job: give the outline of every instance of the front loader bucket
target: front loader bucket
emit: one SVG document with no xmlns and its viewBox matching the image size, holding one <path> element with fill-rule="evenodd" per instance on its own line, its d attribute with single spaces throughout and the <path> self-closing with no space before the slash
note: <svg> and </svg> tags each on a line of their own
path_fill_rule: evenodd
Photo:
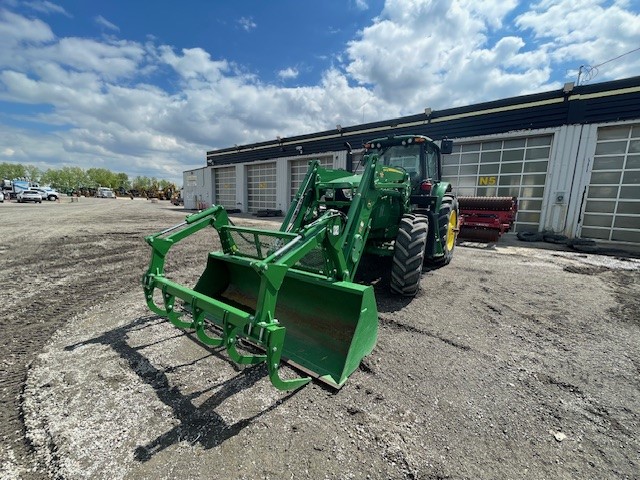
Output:
<svg viewBox="0 0 640 480">
<path fill-rule="evenodd" d="M 278 324 L 285 328 L 282 356 L 287 362 L 324 382 L 339 388 L 359 365 L 362 358 L 371 352 L 377 340 L 377 310 L 372 287 L 341 281 L 332 281 L 322 276 L 289 268 L 278 291 L 274 317 Z M 207 267 L 194 288 L 196 292 L 220 302 L 254 315 L 264 306 L 257 305 L 261 286 L 261 275 L 244 260 L 214 252 L 209 255 Z M 248 339 L 259 346 L 263 345 L 262 329 L 249 325 L 239 335 Z M 205 319 L 223 328 L 224 319 L 206 312 Z"/>
<path fill-rule="evenodd" d="M 309 382 L 312 378 L 281 379 L 279 371 L 281 361 L 286 361 L 322 381 L 339 388 L 358 367 L 362 359 L 373 350 L 377 339 L 377 309 L 372 287 L 349 282 L 347 265 L 339 245 L 343 218 L 340 212 L 328 211 L 296 233 L 231 226 L 223 206 L 213 206 L 207 210 L 188 216 L 183 223 L 144 238 L 153 249 L 150 265 L 142 280 L 147 304 L 152 311 L 167 318 L 179 328 L 194 329 L 197 336 L 203 343 L 216 347 L 224 346 L 232 360 L 242 364 L 266 363 L 271 383 L 280 390 L 293 390 Z M 175 243 L 211 225 L 218 231 L 223 251 L 209 253 L 206 268 L 194 288 L 182 286 L 164 276 L 164 262 L 168 251 Z M 237 340 L 243 338 L 262 349 L 262 354 L 242 354 L 237 349 Z M 162 293 L 162 305 L 156 304 L 155 291 Z M 176 305 L 176 299 L 182 300 L 182 309 Z M 185 312 L 190 312 L 191 318 L 185 318 Z"/>
</svg>

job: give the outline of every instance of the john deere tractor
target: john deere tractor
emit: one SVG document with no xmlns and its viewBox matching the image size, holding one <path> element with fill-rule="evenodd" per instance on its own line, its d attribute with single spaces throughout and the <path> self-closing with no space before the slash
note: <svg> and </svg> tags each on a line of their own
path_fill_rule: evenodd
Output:
<svg viewBox="0 0 640 480">
<path fill-rule="evenodd" d="M 278 389 L 289 390 L 303 386 L 314 377 L 339 388 L 375 345 L 377 336 L 377 309 L 372 286 L 353 282 L 364 252 L 393 257 L 390 289 L 400 295 L 413 296 L 418 291 L 423 264 L 442 265 L 451 262 L 458 224 L 458 207 L 449 185 L 441 180 L 441 150 L 431 139 L 418 135 L 382 137 L 366 144 L 360 173 L 322 168 L 317 160 L 312 163 L 278 231 L 236 226 L 231 223 L 224 208 L 217 205 L 187 217 L 183 223 L 146 238 L 153 251 L 150 266 L 143 278 L 145 296 L 150 310 L 166 317 L 178 327 L 193 329 L 200 340 L 210 346 L 225 346 L 231 358 L 242 364 L 265 362 L 272 382 Z M 171 245 L 210 225 L 218 232 L 223 250 L 209 253 L 205 270 L 193 288 L 180 285 L 164 276 L 164 262 Z M 281 378 L 279 371 L 282 360 L 311 375 L 303 378 Z M 239 337 L 262 349 L 260 354 L 237 351 Z M 154 291 L 160 292 L 157 300 Z"/>
</svg>

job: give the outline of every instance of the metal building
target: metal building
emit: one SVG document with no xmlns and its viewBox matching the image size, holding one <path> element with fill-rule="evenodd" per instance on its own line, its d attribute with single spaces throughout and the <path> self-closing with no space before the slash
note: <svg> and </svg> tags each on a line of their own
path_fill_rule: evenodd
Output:
<svg viewBox="0 0 640 480">
<path fill-rule="evenodd" d="M 338 128 L 333 130 L 216 150 L 207 152 L 207 167 L 184 172 L 185 209 L 203 208 L 215 203 L 252 213 L 265 208 L 286 210 L 304 174 L 309 160 L 318 159 L 325 165 L 340 169 L 358 165 L 363 143 L 373 138 L 395 134 L 422 134 L 437 140 L 445 138 L 454 140 L 454 152 L 443 159 L 443 177 L 452 183 L 458 195 L 518 196 L 519 202 L 515 231 L 550 230 L 572 237 L 583 237 L 606 241 L 640 244 L 640 77 L 580 86 L 566 84 L 563 89 L 456 108 L 434 111 L 428 108 L 423 113 L 374 123 Z"/>
</svg>

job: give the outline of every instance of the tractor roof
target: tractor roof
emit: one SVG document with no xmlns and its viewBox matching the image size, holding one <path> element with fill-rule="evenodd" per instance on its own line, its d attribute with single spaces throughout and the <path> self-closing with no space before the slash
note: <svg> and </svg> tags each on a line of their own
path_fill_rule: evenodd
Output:
<svg viewBox="0 0 640 480">
<path fill-rule="evenodd" d="M 365 148 L 377 147 L 377 148 L 389 146 L 414 143 L 423 143 L 428 142 L 433 143 L 433 140 L 431 138 L 421 135 L 390 135 L 390 136 L 374 139 L 370 141 L 365 144 Z"/>
</svg>

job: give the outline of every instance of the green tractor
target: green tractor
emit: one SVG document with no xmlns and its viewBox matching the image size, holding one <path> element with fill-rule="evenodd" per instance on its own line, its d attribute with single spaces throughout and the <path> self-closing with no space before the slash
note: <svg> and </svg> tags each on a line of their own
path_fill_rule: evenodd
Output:
<svg viewBox="0 0 640 480">
<path fill-rule="evenodd" d="M 271 381 L 278 389 L 291 390 L 308 383 L 312 377 L 339 388 L 375 346 L 378 326 L 377 309 L 372 286 L 355 283 L 354 279 L 364 252 L 393 257 L 390 287 L 398 295 L 413 296 L 418 292 L 423 265 L 445 265 L 451 261 L 458 229 L 458 206 L 449 184 L 441 181 L 441 150 L 431 139 L 418 135 L 382 137 L 366 144 L 361 173 L 322 168 L 317 160 L 312 162 L 279 230 L 266 230 L 232 225 L 223 206 L 216 206 L 186 217 L 184 222 L 145 239 L 152 248 L 150 267 L 142 279 L 148 307 L 180 328 L 193 329 L 200 340 L 207 345 L 226 347 L 230 357 L 240 364 L 266 363 Z M 173 244 L 210 225 L 219 233 L 222 250 L 209 253 L 205 270 L 192 289 L 178 284 L 164 276 L 164 259 Z M 311 376 L 300 378 L 280 378 L 280 366 L 283 360 Z M 262 350 L 258 354 L 237 351 L 238 339 L 247 340 Z M 443 147 L 451 148 L 450 142 L 443 141 Z M 156 290 L 160 292 L 159 299 L 153 298 Z"/>
<path fill-rule="evenodd" d="M 388 203 L 388 208 L 380 207 L 374 216 L 368 251 L 385 255 L 394 254 L 390 287 L 393 292 L 411 297 L 418 292 L 423 265 L 436 267 L 448 264 L 452 260 L 458 226 L 458 202 L 451 192 L 451 184 L 441 181 L 441 149 L 427 137 L 417 135 L 380 138 L 365 144 L 366 153 L 377 156 L 385 172 L 394 167 L 408 173 L 407 193 L 398 198 L 389 195 L 381 204 Z M 452 143 L 444 140 L 445 153 L 451 153 Z"/>
</svg>

